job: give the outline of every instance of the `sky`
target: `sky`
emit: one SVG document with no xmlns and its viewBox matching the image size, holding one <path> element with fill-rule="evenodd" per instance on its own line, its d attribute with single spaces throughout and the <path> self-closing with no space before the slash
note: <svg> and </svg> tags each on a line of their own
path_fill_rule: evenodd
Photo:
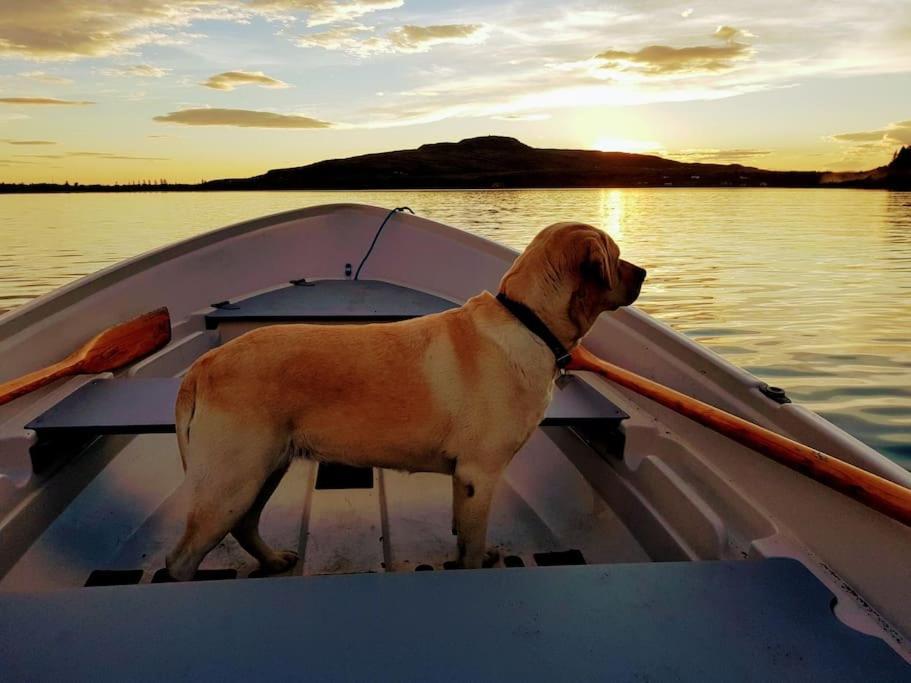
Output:
<svg viewBox="0 0 911 683">
<path fill-rule="evenodd" d="M 616 150 L 658 154 L 678 160 L 744 164 L 772 169 L 861 170 L 884 164 L 901 144 L 911 144 L 911 0 L 819 1 L 814 0 L 555 2 L 528 0 L 451 2 L 409 0 L 0 0 L 0 182 L 125 182 L 166 179 L 173 183 L 255 175 L 274 168 L 490 134 L 513 136 L 535 147 Z"/>
</svg>

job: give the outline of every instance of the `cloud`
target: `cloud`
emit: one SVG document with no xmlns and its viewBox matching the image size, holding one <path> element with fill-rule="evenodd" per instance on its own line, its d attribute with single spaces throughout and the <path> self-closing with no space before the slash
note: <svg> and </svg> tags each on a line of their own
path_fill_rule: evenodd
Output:
<svg viewBox="0 0 911 683">
<path fill-rule="evenodd" d="M 729 26 L 719 26 L 714 36 L 726 44 L 715 46 L 698 46 L 677 48 L 663 45 L 651 45 L 634 52 L 612 49 L 598 54 L 595 58 L 604 61 L 603 68 L 621 71 L 631 70 L 647 74 L 668 74 L 680 72 L 688 72 L 721 71 L 733 68 L 736 62 L 748 59 L 754 52 L 749 44 L 736 42 L 735 38 L 747 36 L 751 34 Z"/>
<path fill-rule="evenodd" d="M 426 26 L 406 25 L 398 28 L 387 34 L 387 40 L 397 51 L 406 52 L 422 52 L 437 44 L 450 43 L 476 43 L 485 36 L 482 35 L 484 27 L 479 24 L 447 24 Z"/>
<path fill-rule="evenodd" d="M 771 154 L 773 150 L 753 149 L 688 149 L 674 152 L 669 152 L 666 156 L 679 160 L 691 162 L 724 163 L 729 163 L 742 161 Z"/>
<path fill-rule="evenodd" d="M 167 161 L 167 158 L 157 157 L 137 156 L 124 154 L 92 151 L 74 151 L 57 154 L 18 154 L 13 156 L 20 157 L 47 159 L 59 159 L 85 157 L 102 160 L 154 161 Z"/>
<path fill-rule="evenodd" d="M 752 34 L 747 31 L 726 25 L 719 25 L 714 33 L 714 37 L 727 42 L 730 42 L 739 37 L 753 37 Z"/>
<path fill-rule="evenodd" d="M 41 162 L 16 159 L 4 159 L 0 161 L 0 165 L 6 166 L 9 165 L 33 165 L 41 163 Z M 41 165 L 44 166 L 43 162 Z"/>
<path fill-rule="evenodd" d="M 163 77 L 169 73 L 170 69 L 152 66 L 147 64 L 138 64 L 126 67 L 107 69 L 103 72 L 109 75 L 148 78 L 159 78 Z"/>
<path fill-rule="evenodd" d="M 545 113 L 518 113 L 512 114 L 495 115 L 491 117 L 496 120 L 513 121 L 537 121 L 550 119 L 552 115 Z"/>
<path fill-rule="evenodd" d="M 353 53 L 361 53 L 363 44 L 360 38 L 363 34 L 371 32 L 373 28 L 359 24 L 334 28 L 319 32 L 301 36 L 295 39 L 295 43 L 301 47 L 317 47 L 329 50 L 341 50 Z"/>
<path fill-rule="evenodd" d="M 351 20 L 372 12 L 400 7 L 404 0 L 221 0 L 123 0 L 107 2 L 96 0 L 38 0 L 31 2 L 1 0 L 0 5 L 0 54 L 45 61 L 118 55 L 148 44 L 170 44 L 186 42 L 195 36 L 182 31 L 199 21 L 222 21 L 246 23 L 257 17 L 289 23 L 297 19 L 298 15 L 306 15 L 310 26 Z"/>
<path fill-rule="evenodd" d="M 13 145 L 22 145 L 26 146 L 41 145 L 53 145 L 58 144 L 54 141 L 40 140 L 24 140 L 8 139 L 4 139 L 3 142 Z"/>
<path fill-rule="evenodd" d="M 318 47 L 329 50 L 340 50 L 360 56 L 382 53 L 415 53 L 426 52 L 436 45 L 445 44 L 476 44 L 481 42 L 487 37 L 487 27 L 481 24 L 455 24 L 420 26 L 407 25 L 396 28 L 383 36 L 369 35 L 374 29 L 360 24 L 350 26 L 340 27 L 299 37 L 295 42 L 302 47 Z"/>
<path fill-rule="evenodd" d="M 43 71 L 33 71 L 21 73 L 18 76 L 45 83 L 65 85 L 74 83 L 71 79 L 52 74 L 49 74 Z"/>
<path fill-rule="evenodd" d="M 291 86 L 280 80 L 270 77 L 261 72 L 228 71 L 217 74 L 210 77 L 200 85 L 210 88 L 225 91 L 230 91 L 239 86 L 246 85 L 256 85 L 267 88 L 287 88 Z"/>
<path fill-rule="evenodd" d="M 843 142 L 855 142 L 878 141 L 882 140 L 887 131 L 884 130 L 852 133 L 837 134 L 832 136 L 832 139 Z"/>
<path fill-rule="evenodd" d="M 9 104 L 32 105 L 91 105 L 96 103 L 90 101 L 84 101 L 66 100 L 54 98 L 42 97 L 0 97 L 0 103 Z"/>
<path fill-rule="evenodd" d="M 279 12 L 304 12 L 308 14 L 308 27 L 353 20 L 372 12 L 393 9 L 400 7 L 404 4 L 404 0 L 352 0 L 340 2 L 333 0 L 251 0 L 250 5 L 255 8 L 268 11 Z"/>
<path fill-rule="evenodd" d="M 876 143 L 880 146 L 911 145 L 911 120 L 888 124 L 886 128 L 878 130 L 837 134 L 830 137 L 834 140 L 839 142 L 858 143 Z"/>
<path fill-rule="evenodd" d="M 231 126 L 248 128 L 288 128 L 307 129 L 330 128 L 333 124 L 305 116 L 284 114 L 277 114 L 272 112 L 237 109 L 213 108 L 194 108 L 177 111 L 154 117 L 154 121 L 195 126 Z"/>
<path fill-rule="evenodd" d="M 185 28 L 195 21 L 207 19 L 237 20 L 250 15 L 250 10 L 236 0 L 216 4 L 210 0 L 122 0 L 118 2 L 99 2 L 95 0 L 41 0 L 37 2 L 22 2 L 6 0 L 0 10 L 0 53 L 40 60 L 53 60 L 104 56 L 121 53 L 144 44 L 166 42 L 174 39 L 162 31 Z"/>
<path fill-rule="evenodd" d="M 596 59 L 571 61 L 552 60 L 509 68 L 480 70 L 467 77 L 441 76 L 432 71 L 428 73 L 427 84 L 383 98 L 383 102 L 359 113 L 365 127 L 388 127 L 428 123 L 453 118 L 506 116 L 545 112 L 570 107 L 593 106 L 629 106 L 662 102 L 678 102 L 719 99 L 762 90 L 770 86 L 739 73 L 681 73 L 661 79 L 645 74 L 624 74 L 621 79 L 606 71 Z"/>
<path fill-rule="evenodd" d="M 609 8 L 587 9 L 572 1 L 539 5 L 533 13 L 518 3 L 499 4 L 478 17 L 490 27 L 491 37 L 481 50 L 460 50 L 445 62 L 444 72 L 438 59 L 402 74 L 403 85 L 383 83 L 384 98 L 361 98 L 363 108 L 352 110 L 346 101 L 346 122 L 366 127 L 406 126 L 456 118 L 504 116 L 589 106 L 624 106 L 675 102 L 706 101 L 795 86 L 813 79 L 874 74 L 902 74 L 908 72 L 907 30 L 898 35 L 896 25 L 911 26 L 911 8 L 897 14 L 894 0 L 870 0 L 863 4 L 842 3 L 820 14 L 814 5 L 774 0 L 763 5 L 741 3 L 723 13 L 698 7 L 685 21 L 678 14 L 690 4 L 653 12 L 649 3 L 612 3 Z M 687 68 L 666 71 L 666 66 L 630 61 L 609 70 L 595 55 L 608 49 L 635 55 L 649 45 L 670 46 L 672 65 L 687 62 Z M 385 31 L 340 26 L 328 28 L 347 30 L 322 36 L 322 42 L 362 41 Z M 707 47 L 717 52 L 674 53 L 687 47 Z M 604 44 L 605 36 L 623 37 L 624 44 Z M 795 39 L 794 26 L 813 26 Z M 353 51 L 360 49 L 355 42 L 346 46 Z M 707 63 L 716 70 L 695 67 Z M 699 34 L 713 37 L 699 40 Z"/>
</svg>

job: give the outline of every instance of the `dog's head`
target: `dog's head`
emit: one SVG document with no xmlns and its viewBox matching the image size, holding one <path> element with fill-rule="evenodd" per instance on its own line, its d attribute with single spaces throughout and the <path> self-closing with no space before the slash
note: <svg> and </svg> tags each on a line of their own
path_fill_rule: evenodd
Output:
<svg viewBox="0 0 911 683">
<path fill-rule="evenodd" d="M 583 223 L 557 223 L 546 228 L 536 236 L 502 279 L 499 290 L 532 308 L 562 339 L 574 342 L 586 334 L 600 313 L 632 304 L 638 298 L 646 273 L 644 269 L 622 259 L 617 245 L 605 232 Z"/>
</svg>

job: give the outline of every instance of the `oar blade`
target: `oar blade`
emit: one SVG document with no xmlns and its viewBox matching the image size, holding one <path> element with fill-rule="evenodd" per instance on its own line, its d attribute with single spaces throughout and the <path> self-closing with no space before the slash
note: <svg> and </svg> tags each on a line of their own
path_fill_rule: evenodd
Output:
<svg viewBox="0 0 911 683">
<path fill-rule="evenodd" d="M 87 343 L 81 350 L 78 371 L 84 373 L 93 373 L 113 371 L 142 358 L 162 348 L 171 341 L 171 328 L 168 308 L 162 307 L 104 331 Z"/>
</svg>

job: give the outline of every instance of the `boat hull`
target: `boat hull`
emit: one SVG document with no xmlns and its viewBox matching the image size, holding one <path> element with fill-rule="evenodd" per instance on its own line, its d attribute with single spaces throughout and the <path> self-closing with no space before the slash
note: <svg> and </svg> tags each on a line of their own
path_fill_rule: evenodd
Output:
<svg viewBox="0 0 911 683">
<path fill-rule="evenodd" d="M 500 520 L 529 517 L 522 533 L 502 522 L 500 541 L 526 536 L 513 548 L 528 555 L 547 538 L 580 544 L 593 562 L 796 558 L 838 596 L 838 618 L 885 637 L 893 647 L 906 653 L 901 633 L 911 633 L 911 530 L 639 396 L 589 376 L 585 381 L 629 414 L 619 455 L 599 442 L 603 435 L 565 426 L 540 430 L 507 471 Z M 341 280 L 359 263 L 388 210 L 382 208 L 340 204 L 293 211 L 235 225 L 151 252 L 73 283 L 0 317 L 0 381 L 55 361 L 103 328 L 165 304 L 174 322 L 172 344 L 117 376 L 143 378 L 179 376 L 200 354 L 225 340 L 205 324 L 213 302 L 237 301 L 274 290 L 300 278 Z M 146 581 L 180 528 L 179 502 L 171 499 L 181 473 L 172 435 L 110 436 L 90 443 L 75 457 L 48 456 L 46 471 L 36 472 L 38 437 L 24 426 L 94 377 L 62 381 L 0 409 L 0 590 L 33 590 L 78 585 L 99 565 L 148 561 Z M 910 487 L 909 473 L 814 414 L 794 404 L 778 404 L 760 391 L 760 381 L 636 309 L 625 309 L 602 317 L 584 343 L 594 352 L 612 362 Z M 380 473 L 381 487 L 362 498 L 348 518 L 343 496 L 308 508 L 307 524 L 324 524 L 319 544 L 301 523 L 299 491 L 311 486 L 316 470 L 301 468 L 288 479 L 285 499 L 279 491 L 270 509 L 278 533 L 297 538 L 309 555 L 299 572 L 404 571 L 422 562 L 441 567 L 454 542 L 428 521 L 445 514 L 448 484 L 399 482 L 395 473 Z M 484 239 L 420 217 L 396 215 L 387 225 L 361 276 L 412 289 L 458 304 L 482 290 L 493 291 L 517 252 Z M 389 539 L 389 496 L 399 496 L 401 537 L 432 539 L 397 554 Z M 350 532 L 345 561 L 332 565 L 337 554 L 328 540 Z M 228 548 L 218 560 L 252 570 Z M 80 550 L 54 565 L 65 547 Z"/>
</svg>

